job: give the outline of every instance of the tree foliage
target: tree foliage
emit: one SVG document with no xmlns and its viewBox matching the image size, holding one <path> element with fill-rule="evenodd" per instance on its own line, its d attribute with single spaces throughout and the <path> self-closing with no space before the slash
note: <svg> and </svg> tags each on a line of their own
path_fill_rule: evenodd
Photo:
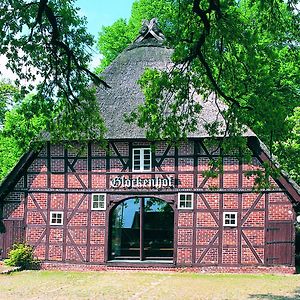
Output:
<svg viewBox="0 0 300 300">
<path fill-rule="evenodd" d="M 19 99 L 20 95 L 18 89 L 11 85 L 9 89 L 15 91 L 12 97 L 16 100 L 13 105 L 5 114 L 4 123 L 3 127 L 0 131 L 0 182 L 16 163 L 23 153 L 30 148 L 38 149 L 46 140 L 69 142 L 75 141 L 79 139 L 83 142 L 90 140 L 90 139 L 103 141 L 103 136 L 106 130 L 104 122 L 99 113 L 98 103 L 95 95 L 95 91 L 91 89 L 86 90 L 87 93 L 86 100 L 81 100 L 81 106 L 70 114 L 68 109 L 62 105 L 58 105 L 57 101 L 50 98 L 43 97 L 38 94 L 30 94 L 23 98 Z"/>
<path fill-rule="evenodd" d="M 0 53 L 5 54 L 8 59 L 7 67 L 19 76 L 19 78 L 28 81 L 36 80 L 36 76 L 41 76 L 42 80 L 38 90 L 45 96 L 50 97 L 56 97 L 74 104 L 78 103 L 81 91 L 85 91 L 91 78 L 97 84 L 108 85 L 97 76 L 89 71 L 87 67 L 91 57 L 87 49 L 93 45 L 93 37 L 86 30 L 86 20 L 78 15 L 78 10 L 74 5 L 74 0 L 67 0 L 63 1 L 55 0 L 23 1 L 9 0 L 2 0 L 0 6 L 0 33 L 2 41 L 0 48 Z"/>
<path fill-rule="evenodd" d="M 202 102 L 212 95 L 217 99 L 221 99 L 227 106 L 226 110 L 219 109 L 226 122 L 225 130 L 216 122 L 205 125 L 212 135 L 234 136 L 238 144 L 245 124 L 249 127 L 278 155 L 281 162 L 297 178 L 298 171 L 291 157 L 299 153 L 299 136 L 298 132 L 299 104 L 299 14 L 296 0 L 231 0 L 136 0 L 133 5 L 132 14 L 128 22 L 122 19 L 100 31 L 98 46 L 104 57 L 98 71 L 102 70 L 137 36 L 142 20 L 157 17 L 169 45 L 174 48 L 173 58 L 174 66 L 169 72 L 159 72 L 155 70 L 147 70 L 140 82 L 145 94 L 145 105 L 131 116 L 138 124 L 147 128 L 149 139 L 165 139 L 176 141 L 195 129 Z M 36 89 L 36 94 L 26 98 L 23 103 L 19 102 L 11 112 L 7 112 L 7 98 L 3 98 L 0 89 L 0 120 L 6 119 L 1 138 L 5 137 L 7 145 L 20 142 L 7 140 L 9 136 L 19 136 L 29 140 L 38 134 L 41 138 L 41 132 L 47 132 L 59 139 L 95 139 L 103 136 L 104 124 L 98 112 L 94 90 L 90 88 L 90 80 L 97 84 L 107 85 L 87 68 L 90 57 L 87 50 L 93 43 L 91 36 L 87 34 L 84 19 L 78 16 L 73 0 L 48 0 L 30 1 L 3 0 L 0 4 L 0 31 L 1 37 L 0 54 L 5 54 L 9 60 L 7 66 L 19 75 L 18 88 L 21 82 L 33 80 L 40 76 L 41 82 Z M 28 92 L 33 87 L 22 85 L 21 93 Z M 195 94 L 201 95 L 201 99 L 195 99 Z M 30 134 L 24 134 L 29 127 Z"/>
<path fill-rule="evenodd" d="M 175 49 L 172 58 L 175 66 L 169 71 L 146 70 L 140 82 L 145 95 L 145 104 L 131 115 L 131 120 L 148 129 L 148 138 L 176 140 L 186 137 L 187 133 L 195 130 L 202 103 L 209 97 L 222 100 L 227 106 L 226 110 L 219 109 L 226 122 L 225 130 L 217 121 L 205 125 L 212 135 L 221 136 L 233 136 L 238 138 L 247 125 L 268 145 L 272 153 L 277 154 L 281 163 L 288 168 L 297 180 L 298 169 L 287 161 L 299 152 L 299 136 L 295 135 L 295 117 L 300 117 L 297 113 L 300 102 L 300 90 L 299 65 L 300 57 L 299 12 L 296 5 L 299 1 L 270 0 L 266 1 L 252 0 L 229 1 L 209 0 L 164 0 L 154 5 L 163 31 L 167 37 L 167 43 Z M 136 8 L 140 6 L 139 19 L 150 17 L 142 8 L 151 5 L 152 1 L 135 1 Z M 165 5 L 171 10 L 168 14 L 159 14 Z M 105 33 L 98 42 L 105 42 Z M 119 32 L 113 32 L 113 36 L 117 38 Z M 194 94 L 202 95 L 200 101 Z M 133 9 L 131 19 L 136 17 Z"/>
<path fill-rule="evenodd" d="M 141 84 L 147 92 L 157 85 L 164 88 L 156 89 L 157 95 L 152 94 L 151 99 L 162 99 L 157 104 L 157 109 L 153 110 L 155 115 L 164 118 L 165 114 L 161 113 L 164 103 L 162 95 L 171 90 L 178 94 L 178 103 L 171 102 L 173 110 L 180 111 L 180 107 L 188 101 L 183 98 L 192 100 L 192 86 L 203 98 L 213 92 L 229 106 L 225 116 L 232 126 L 234 119 L 238 120 L 237 125 L 246 124 L 266 140 L 270 138 L 277 140 L 283 137 L 286 132 L 284 126 L 286 118 L 299 103 L 299 65 L 299 49 L 298 16 L 282 1 L 271 1 L 273 5 L 264 4 L 259 1 L 192 1 L 181 1 L 176 4 L 181 7 L 181 13 L 177 20 L 179 28 L 174 31 L 174 35 L 171 41 L 174 47 L 173 61 L 177 64 L 171 72 L 158 74 L 154 71 L 147 71 L 147 80 Z M 151 112 L 147 110 L 148 119 L 143 122 L 151 128 L 153 124 L 149 120 Z M 158 131 L 158 136 L 163 135 L 164 128 Z M 146 97 L 145 111 L 148 103 L 150 97 Z M 169 119 L 166 128 L 172 124 Z M 173 125 L 181 125 L 174 121 Z M 176 1 L 172 1 L 174 6 Z"/>
<path fill-rule="evenodd" d="M 100 77 L 88 70 L 88 65 L 91 60 L 91 56 L 88 50 L 93 44 L 93 37 L 86 30 L 86 20 L 78 15 L 78 10 L 75 6 L 75 0 L 37 0 L 31 1 L 21 0 L 3 0 L 0 4 L 0 34 L 1 38 L 0 53 L 6 56 L 8 60 L 6 67 L 12 70 L 18 77 L 15 83 L 23 97 L 25 103 L 18 103 L 17 107 L 7 116 L 5 132 L 18 133 L 24 140 L 28 141 L 37 136 L 41 137 L 41 130 L 47 130 L 51 139 L 102 139 L 104 131 L 103 120 L 101 119 L 95 96 L 95 89 L 91 87 L 91 83 L 107 88 L 109 87 Z M 2 109 L 0 115 L 3 119 L 5 110 Z M 28 98 L 24 97 L 30 92 L 34 93 Z M 28 134 L 24 129 L 29 126 Z M 33 84 L 39 82 L 34 88 Z M 0 108 L 2 102 L 0 97 Z"/>
<path fill-rule="evenodd" d="M 0 126 L 2 126 L 4 121 L 5 115 L 5 114 L 17 99 L 18 95 L 18 91 L 16 87 L 12 85 L 9 81 L 5 81 L 4 80 L 0 81 Z"/>
<path fill-rule="evenodd" d="M 288 171 L 291 176 L 296 180 L 296 182 L 300 183 L 300 107 L 296 107 L 293 115 L 287 118 L 288 125 L 290 129 L 289 134 L 286 135 L 286 139 L 282 141 L 277 142 L 275 145 L 275 152 L 280 160 L 283 168 Z"/>
<path fill-rule="evenodd" d="M 151 1 L 147 0 L 135 0 L 132 6 L 131 15 L 128 22 L 124 19 L 119 19 L 109 26 L 103 26 L 99 33 L 98 46 L 99 51 L 103 56 L 97 71 L 99 73 L 113 61 L 117 56 L 120 53 L 137 37 L 143 20 L 145 19 L 149 20 L 153 18 L 159 18 L 161 25 L 164 29 L 164 34 L 167 34 L 168 30 L 170 30 L 168 22 L 171 18 L 174 11 L 171 1 L 159 0 L 155 0 Z"/>
</svg>

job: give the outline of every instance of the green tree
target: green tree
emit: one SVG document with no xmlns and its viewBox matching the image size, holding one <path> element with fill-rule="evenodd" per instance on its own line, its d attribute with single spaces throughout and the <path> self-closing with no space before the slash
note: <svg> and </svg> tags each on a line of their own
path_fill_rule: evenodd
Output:
<svg viewBox="0 0 300 300">
<path fill-rule="evenodd" d="M 291 117 L 287 118 L 287 120 L 290 130 L 287 136 L 286 140 L 277 142 L 275 145 L 275 152 L 278 156 L 283 168 L 288 171 L 291 176 L 296 180 L 296 182 L 300 183 L 300 106 L 294 109 L 294 113 Z"/>
<path fill-rule="evenodd" d="M 2 0 L 0 4 L 0 34 L 1 38 L 0 53 L 6 56 L 8 60 L 7 67 L 13 71 L 18 77 L 15 83 L 20 90 L 23 97 L 33 90 L 33 82 L 39 81 L 34 90 L 35 96 L 30 101 L 20 105 L 17 110 L 22 109 L 22 115 L 28 114 L 36 116 L 29 119 L 36 125 L 37 120 L 48 118 L 47 124 L 41 127 L 51 131 L 50 138 L 80 138 L 85 137 L 90 139 L 103 137 L 103 122 L 99 113 L 99 109 L 95 109 L 96 102 L 95 89 L 91 88 L 91 83 L 108 88 L 107 84 L 95 74 L 88 70 L 88 65 L 92 57 L 88 51 L 94 42 L 92 36 L 86 32 L 86 19 L 78 16 L 78 10 L 75 6 L 75 0 L 41 0 L 37 1 L 15 0 Z M 30 110 L 25 113 L 26 107 Z M 10 114 L 10 118 L 16 117 Z M 29 138 L 33 136 L 28 133 Z"/>
<path fill-rule="evenodd" d="M 151 1 L 147 0 L 135 0 L 132 6 L 131 15 L 127 23 L 125 19 L 119 19 L 109 26 L 103 26 L 99 33 L 98 46 L 98 50 L 103 56 L 99 66 L 96 70 L 99 73 L 113 61 L 117 56 L 120 53 L 136 38 L 141 27 L 142 22 L 144 19 L 149 20 L 153 18 L 158 18 L 160 22 L 160 26 L 164 29 L 164 34 L 168 34 L 171 27 L 169 21 L 175 12 L 175 9 L 172 5 L 172 1 L 160 0 L 155 0 Z"/>
<path fill-rule="evenodd" d="M 226 103 L 229 109 L 221 111 L 226 121 L 226 133 L 218 127 L 218 123 L 206 124 L 210 132 L 238 137 L 245 123 L 279 155 L 279 159 L 284 162 L 281 152 L 272 145 L 291 145 L 285 141 L 297 139 L 298 135 L 292 136 L 291 126 L 296 126 L 293 117 L 299 106 L 299 13 L 296 7 L 299 1 L 293 0 L 241 0 L 237 1 L 213 0 L 136 0 L 129 21 L 119 20 L 111 30 L 107 26 L 100 35 L 101 43 L 100 49 L 104 57 L 102 68 L 107 64 L 134 39 L 140 27 L 141 20 L 157 17 L 170 45 L 174 48 L 173 60 L 175 65 L 169 73 L 147 70 L 141 82 L 146 98 L 145 105 L 133 114 L 138 124 L 148 129 L 148 137 L 152 139 L 162 138 L 172 140 L 185 137 L 187 132 L 195 129 L 196 120 L 201 109 L 201 102 L 212 94 Z M 32 123 L 41 125 L 51 132 L 51 137 L 56 136 L 61 139 L 82 137 L 88 139 L 103 133 L 103 123 L 96 108 L 95 92 L 90 88 L 90 80 L 97 84 L 105 84 L 99 77 L 89 71 L 87 67 L 90 57 L 86 50 L 93 42 L 91 36 L 87 34 L 84 19 L 78 16 L 73 0 L 49 0 L 31 1 L 3 0 L 0 4 L 0 31 L 1 37 L 0 54 L 5 54 L 9 58 L 8 65 L 19 76 L 20 80 L 34 80 L 38 74 L 42 79 L 32 100 L 36 105 L 30 106 L 33 114 L 38 115 L 45 104 L 50 112 L 42 115 L 49 120 L 45 123 L 39 123 L 33 116 Z M 170 106 L 167 110 L 164 95 L 172 90 L 173 96 Z M 192 96 L 196 92 L 203 97 L 201 101 L 196 101 Z M 90 112 L 95 126 L 91 126 L 91 120 L 85 116 Z M 23 85 L 22 92 L 27 92 L 33 87 L 26 88 Z M 52 134 L 51 129 L 57 130 L 59 134 Z"/>
<path fill-rule="evenodd" d="M 18 89 L 8 81 L 1 81 L 0 84 L 0 183 L 17 161 L 19 159 L 23 152 L 18 145 L 17 141 L 14 137 L 9 135 L 5 136 L 3 132 L 6 114 L 10 111 L 19 100 L 20 95 Z"/>
<path fill-rule="evenodd" d="M 100 73 L 103 69 L 109 65 L 117 56 L 120 53 L 125 49 L 127 45 L 129 45 L 133 38 L 132 33 L 128 30 L 128 26 L 125 19 L 119 19 L 110 26 L 103 26 L 101 32 L 99 33 L 98 46 L 99 52 L 104 56 L 101 60 L 100 65 L 96 68 L 96 72 Z"/>
<path fill-rule="evenodd" d="M 30 148 L 38 149 L 46 140 L 59 141 L 73 141 L 77 140 L 86 141 L 90 139 L 104 141 L 103 135 L 106 129 L 102 119 L 99 114 L 93 112 L 99 110 L 97 100 L 91 88 L 87 97 L 88 101 L 81 100 L 82 107 L 73 111 L 71 115 L 69 114 L 69 110 L 61 106 L 59 101 L 43 97 L 37 94 L 29 94 L 23 100 L 16 102 L 12 108 L 5 113 L 4 125 L 0 132 L 0 182 L 16 163 L 23 153 Z M 75 117 L 73 120 L 70 116 Z"/>
<path fill-rule="evenodd" d="M 130 29 L 135 34 L 137 32 L 129 27 L 130 20 L 140 20 L 144 18 L 158 17 L 163 30 L 166 29 L 167 43 L 174 48 L 173 58 L 174 68 L 170 71 L 147 70 L 140 81 L 145 97 L 145 104 L 132 114 L 129 119 L 148 129 L 148 139 L 166 139 L 176 141 L 186 137 L 186 133 L 196 129 L 196 121 L 201 111 L 201 103 L 209 96 L 223 101 L 227 106 L 226 110 L 219 110 L 226 122 L 225 130 L 216 122 L 206 124 L 207 128 L 212 135 L 230 135 L 240 141 L 240 135 L 247 124 L 269 147 L 272 154 L 277 154 L 282 165 L 289 166 L 277 144 L 284 145 L 283 152 L 290 153 L 286 147 L 292 147 L 290 142 L 298 138 L 291 133 L 292 117 L 295 109 L 300 106 L 300 90 L 299 65 L 300 57 L 299 12 L 296 6 L 299 1 L 270 0 L 266 1 L 252 0 L 229 1 L 213 0 L 164 0 L 153 6 L 156 10 L 156 15 L 149 15 L 144 7 L 152 6 L 152 1 L 135 1 L 135 8 L 139 8 L 138 13 L 134 8 L 127 26 L 127 37 Z M 110 32 L 110 43 L 119 36 L 119 32 Z M 172 98 L 167 109 L 165 95 L 172 94 Z M 296 180 L 298 171 L 289 164 Z M 194 91 L 201 95 L 202 100 L 195 100 Z M 161 13 L 165 5 L 169 8 L 168 14 Z M 105 34 L 101 35 L 101 44 L 106 42 Z"/>
<path fill-rule="evenodd" d="M 1 38 L 0 53 L 6 55 L 8 62 L 6 66 L 19 76 L 18 84 L 22 79 L 28 82 L 36 80 L 37 76 L 41 77 L 42 81 L 38 88 L 38 92 L 48 97 L 59 97 L 61 101 L 68 103 L 76 104 L 80 97 L 80 92 L 86 90 L 89 82 L 92 79 L 95 84 L 102 84 L 107 87 L 105 82 L 88 70 L 87 66 L 91 59 L 91 55 L 86 50 L 93 45 L 93 37 L 87 33 L 86 26 L 86 19 L 78 16 L 78 8 L 75 8 L 75 0 L 41 0 L 37 1 L 15 0 L 3 0 L 0 4 L 0 32 Z M 27 89 L 34 88 L 30 85 Z"/>
<path fill-rule="evenodd" d="M 12 107 L 16 100 L 18 96 L 18 91 L 16 87 L 12 85 L 9 81 L 5 81 L 3 80 L 1 81 L 0 82 L 0 126 L 2 126 L 4 121 L 5 115 L 5 113 L 10 109 L 8 108 Z"/>
</svg>

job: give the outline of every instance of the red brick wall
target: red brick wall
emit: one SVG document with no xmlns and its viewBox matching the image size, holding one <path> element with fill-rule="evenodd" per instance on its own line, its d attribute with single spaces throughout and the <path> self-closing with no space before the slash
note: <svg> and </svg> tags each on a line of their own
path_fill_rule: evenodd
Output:
<svg viewBox="0 0 300 300">
<path fill-rule="evenodd" d="M 294 216 L 291 204 L 285 193 L 273 182 L 274 190 L 262 195 L 252 192 L 254 178 L 245 176 L 245 171 L 261 169 L 259 161 L 254 157 L 252 163 L 241 163 L 232 155 L 228 155 L 223 158 L 224 172 L 215 178 L 207 178 L 203 172 L 209 170 L 209 156 L 215 151 L 210 147 L 198 146 L 199 151 L 196 156 L 193 150 L 197 148 L 193 141 L 180 144 L 177 149 L 162 142 L 158 143 L 155 148 L 155 163 L 153 169 L 156 177 L 171 176 L 175 179 L 175 189 L 161 190 L 156 196 L 162 198 L 171 192 L 175 211 L 174 254 L 178 266 L 247 265 L 265 265 L 265 237 L 266 227 L 269 221 L 284 221 L 293 220 Z M 17 185 L 5 200 L 4 211 L 4 218 L 26 218 L 26 241 L 35 246 L 35 254 L 42 260 L 78 262 L 104 263 L 107 258 L 107 227 L 109 223 L 106 211 L 91 211 L 91 192 L 107 193 L 107 210 L 116 204 L 110 203 L 109 195 L 119 194 L 115 199 L 124 199 L 135 190 L 112 190 L 109 184 L 111 179 L 117 176 L 151 178 L 150 174 L 139 173 L 131 175 L 130 146 L 128 142 L 115 142 L 114 147 L 110 144 L 108 153 L 98 145 L 93 143 L 89 146 L 65 148 L 61 145 L 54 145 L 44 148 Z M 194 208 L 190 210 L 177 209 L 178 192 L 194 192 Z M 238 227 L 223 227 L 223 212 L 237 212 Z M 49 225 L 50 211 L 64 211 L 64 226 Z M 147 142 L 134 142 L 131 146 L 148 146 Z M 47 158 L 47 152 L 52 155 Z M 177 152 L 179 157 L 174 156 Z"/>
</svg>

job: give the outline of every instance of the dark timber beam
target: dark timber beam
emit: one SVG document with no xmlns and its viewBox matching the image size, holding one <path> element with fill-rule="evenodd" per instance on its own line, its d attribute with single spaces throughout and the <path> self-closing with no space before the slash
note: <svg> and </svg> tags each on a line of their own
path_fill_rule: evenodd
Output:
<svg viewBox="0 0 300 300">
<path fill-rule="evenodd" d="M 291 199 L 294 203 L 299 203 L 300 201 L 300 187 L 294 182 L 290 178 L 289 179 L 287 174 L 283 174 L 286 172 L 281 171 L 280 175 L 278 178 L 274 178 L 277 184 L 287 192 Z M 264 146 L 260 140 L 256 137 L 249 137 L 248 140 L 248 145 L 249 147 L 258 158 L 261 162 L 270 162 L 273 169 L 274 168 L 275 169 L 279 167 L 279 165 L 276 165 L 276 162 L 272 161 L 270 156 L 267 151 L 267 148 L 263 149 L 265 147 Z"/>
</svg>

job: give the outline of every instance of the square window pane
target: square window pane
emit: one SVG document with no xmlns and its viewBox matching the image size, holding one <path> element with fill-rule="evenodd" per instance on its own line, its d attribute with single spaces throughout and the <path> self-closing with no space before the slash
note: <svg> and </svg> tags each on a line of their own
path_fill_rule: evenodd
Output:
<svg viewBox="0 0 300 300">
<path fill-rule="evenodd" d="M 184 208 L 185 206 L 185 201 L 180 201 L 180 206 L 179 204 L 180 208 Z"/>
<path fill-rule="evenodd" d="M 92 209 L 96 209 L 94 210 L 101 209 L 105 209 L 105 203 L 106 197 L 105 199 L 105 194 L 95 194 L 97 195 L 93 195 L 92 202 Z"/>
<path fill-rule="evenodd" d="M 63 224 L 63 214 L 61 213 L 51 213 L 51 216 L 50 223 L 54 225 L 58 225 Z"/>
<path fill-rule="evenodd" d="M 237 226 L 237 214 L 235 213 L 224 213 L 224 225 L 227 226 Z"/>
<path fill-rule="evenodd" d="M 179 207 L 182 208 L 186 208 L 190 209 L 193 208 L 193 194 L 187 193 L 182 193 L 182 194 L 180 193 L 178 197 L 179 197 Z"/>
</svg>

